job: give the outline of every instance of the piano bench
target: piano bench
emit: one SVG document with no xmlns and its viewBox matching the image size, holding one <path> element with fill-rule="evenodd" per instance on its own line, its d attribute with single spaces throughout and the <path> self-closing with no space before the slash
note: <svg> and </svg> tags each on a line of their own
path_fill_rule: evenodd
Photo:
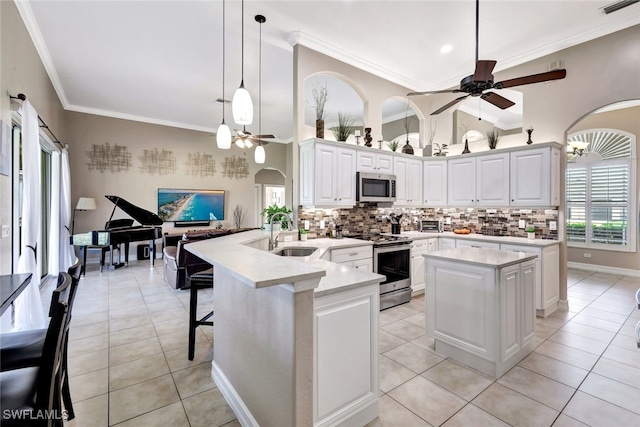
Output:
<svg viewBox="0 0 640 427">
<path fill-rule="evenodd" d="M 104 272 L 103 271 L 105 264 L 105 260 L 106 256 L 109 252 L 110 246 L 108 245 L 91 245 L 87 246 L 81 247 L 82 269 L 81 269 L 83 277 L 86 271 L 86 260 L 88 251 L 100 251 L 100 272 Z M 120 251 L 120 247 L 119 245 L 115 247 L 114 246 L 114 250 Z"/>
</svg>

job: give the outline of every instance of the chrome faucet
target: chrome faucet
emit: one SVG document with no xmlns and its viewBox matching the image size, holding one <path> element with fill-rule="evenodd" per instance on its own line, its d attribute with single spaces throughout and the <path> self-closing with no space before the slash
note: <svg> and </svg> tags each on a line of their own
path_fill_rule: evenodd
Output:
<svg viewBox="0 0 640 427">
<path fill-rule="evenodd" d="M 278 235 L 274 241 L 273 236 L 273 225 L 274 219 L 278 216 L 285 216 L 287 220 L 288 226 L 288 230 L 291 231 L 292 229 L 292 219 L 290 215 L 286 213 L 282 212 L 277 212 L 272 215 L 270 222 L 271 228 L 269 242 L 269 251 L 274 250 L 278 245 Z"/>
</svg>

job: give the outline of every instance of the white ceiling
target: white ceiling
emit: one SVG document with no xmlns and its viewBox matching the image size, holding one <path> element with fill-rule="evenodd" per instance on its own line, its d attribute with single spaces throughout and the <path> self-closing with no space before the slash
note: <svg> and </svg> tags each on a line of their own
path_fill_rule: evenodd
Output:
<svg viewBox="0 0 640 427">
<path fill-rule="evenodd" d="M 153 1 L 85 1 L 25 0 L 16 2 L 65 109 L 213 132 L 222 120 L 222 106 L 214 100 L 222 96 L 222 1 Z M 460 79 L 473 72 L 475 57 L 475 2 L 471 0 L 428 1 L 310 0 L 282 1 L 257 0 L 245 2 L 245 85 L 258 105 L 258 77 L 259 25 L 254 19 L 255 14 L 264 14 L 268 20 L 263 24 L 262 133 L 273 133 L 282 141 L 290 141 L 293 133 L 292 82 L 293 63 L 291 42 L 295 41 L 414 90 L 434 90 L 457 86 Z M 480 4 L 480 59 L 497 59 L 499 71 L 551 53 L 640 23 L 640 3 L 609 15 L 604 15 L 600 9 L 614 0 L 555 0 L 483 0 Z M 226 67 L 225 99 L 230 99 L 240 82 L 241 66 L 241 1 L 226 0 Z M 454 46 L 449 54 L 441 54 L 440 49 L 445 43 Z M 258 132 L 257 119 L 247 130 Z M 227 123 L 232 122 L 231 110 L 227 107 Z"/>
</svg>

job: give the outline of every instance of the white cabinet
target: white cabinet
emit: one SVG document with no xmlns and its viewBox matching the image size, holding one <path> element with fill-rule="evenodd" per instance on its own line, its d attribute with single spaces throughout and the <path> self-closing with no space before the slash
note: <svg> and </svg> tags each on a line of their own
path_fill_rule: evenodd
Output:
<svg viewBox="0 0 640 427">
<path fill-rule="evenodd" d="M 376 153 L 368 151 L 358 150 L 357 155 L 357 171 L 362 172 L 372 172 L 386 174 L 393 174 L 393 156 L 389 154 Z"/>
<path fill-rule="evenodd" d="M 422 206 L 422 165 L 423 161 L 406 157 L 394 157 L 393 162 L 393 169 L 396 176 L 396 200 L 394 205 L 399 206 Z"/>
<path fill-rule="evenodd" d="M 458 206 L 509 206 L 509 153 L 495 154 L 449 160 L 448 165 L 448 204 Z"/>
<path fill-rule="evenodd" d="M 336 249 L 331 250 L 330 260 L 334 262 L 370 272 L 373 272 L 373 245 L 362 246 Z"/>
<path fill-rule="evenodd" d="M 511 153 L 510 163 L 511 167 L 510 180 L 511 184 L 510 193 L 510 206 L 559 206 L 559 194 L 560 150 L 554 147 L 544 147 L 527 150 L 515 151 Z"/>
<path fill-rule="evenodd" d="M 432 206 L 447 206 L 447 160 L 425 160 L 423 163 L 423 205 L 431 207 Z"/>
<path fill-rule="evenodd" d="M 434 252 L 438 250 L 438 238 L 428 238 L 426 239 L 416 239 L 412 242 L 411 255 L 411 280 L 412 294 L 421 293 L 425 290 L 425 259 L 422 255 L 430 252 Z"/>
<path fill-rule="evenodd" d="M 500 244 L 494 242 L 476 241 L 476 240 L 460 238 L 461 239 L 456 239 L 456 247 L 460 247 L 467 246 L 472 247 L 483 248 L 500 249 Z"/>
<path fill-rule="evenodd" d="M 452 238 L 448 238 L 440 237 L 438 240 L 438 250 L 442 250 L 455 249 L 456 247 L 456 239 Z"/>
<path fill-rule="evenodd" d="M 316 143 L 308 143 L 300 147 L 300 168 L 301 186 L 300 203 L 304 206 L 353 206 L 356 202 L 355 191 L 356 153 L 354 149 Z"/>
<path fill-rule="evenodd" d="M 341 425 L 364 425 L 376 418 L 379 390 L 378 361 L 379 357 L 378 330 L 379 304 L 379 283 L 313 299 L 314 301 L 314 317 L 313 321 L 314 335 L 313 382 L 313 426 L 318 427 Z"/>
<path fill-rule="evenodd" d="M 500 249 L 506 251 L 514 251 L 535 254 L 539 257 L 535 260 L 535 303 L 536 315 L 540 317 L 545 317 L 553 312 L 557 309 L 559 298 L 559 245 L 555 244 L 543 248 L 532 246 L 505 244 L 501 244 Z"/>
</svg>

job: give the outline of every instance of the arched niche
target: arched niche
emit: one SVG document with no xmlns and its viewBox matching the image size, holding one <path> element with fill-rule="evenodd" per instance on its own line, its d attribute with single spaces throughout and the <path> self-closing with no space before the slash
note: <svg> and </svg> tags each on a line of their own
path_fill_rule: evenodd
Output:
<svg viewBox="0 0 640 427">
<path fill-rule="evenodd" d="M 286 177 L 284 173 L 277 169 L 269 168 L 260 169 L 255 175 L 254 180 L 254 210 L 253 214 L 255 223 L 254 226 L 259 226 L 264 222 L 261 213 L 266 207 L 275 204 L 279 206 L 286 206 Z"/>
<path fill-rule="evenodd" d="M 500 136 L 522 133 L 523 119 L 523 104 L 524 100 L 523 93 L 515 90 L 507 89 L 502 89 L 494 91 L 499 95 L 512 101 L 515 105 L 503 110 L 484 100 L 479 97 L 469 97 L 460 103 L 457 108 L 453 111 L 453 136 L 452 140 L 454 144 L 464 143 L 464 135 L 472 131 L 476 131 L 484 136 L 480 140 L 485 139 L 488 131 L 496 129 Z"/>
<path fill-rule="evenodd" d="M 314 96 L 314 90 L 319 90 L 326 87 L 328 96 L 325 105 L 325 128 L 324 139 L 331 140 L 336 140 L 331 128 L 337 125 L 339 113 L 350 115 L 354 122 L 355 130 L 360 130 L 361 135 L 364 136 L 365 99 L 363 92 L 358 86 L 347 78 L 337 73 L 325 72 L 321 72 L 305 78 L 304 89 L 304 124 L 315 129 L 316 123 L 316 112 Z M 347 141 L 352 142 L 356 142 L 354 136 L 350 136 Z"/>
<path fill-rule="evenodd" d="M 399 97 L 393 97 L 386 100 L 382 105 L 382 132 L 384 141 L 396 141 L 403 144 L 407 139 L 414 149 L 423 148 L 424 144 L 421 135 L 421 130 L 424 119 L 422 112 L 407 98 Z"/>
</svg>

